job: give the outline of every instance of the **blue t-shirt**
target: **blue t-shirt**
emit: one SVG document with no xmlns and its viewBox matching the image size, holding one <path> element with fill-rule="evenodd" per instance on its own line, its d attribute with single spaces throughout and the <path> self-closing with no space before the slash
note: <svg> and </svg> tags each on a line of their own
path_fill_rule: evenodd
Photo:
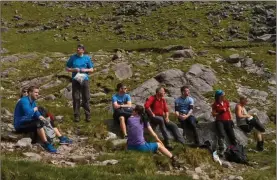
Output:
<svg viewBox="0 0 277 180">
<path fill-rule="evenodd" d="M 116 102 L 120 105 L 127 104 L 128 101 L 131 101 L 131 98 L 129 94 L 120 95 L 117 93 L 116 95 L 115 93 L 112 97 L 112 103 L 113 105 L 115 101 Z"/>
<path fill-rule="evenodd" d="M 194 105 L 194 101 L 193 98 L 188 96 L 188 97 L 185 98 L 181 97 L 177 98 L 175 101 L 175 111 L 177 111 L 183 114 L 187 114 L 189 112 L 191 104 L 192 106 Z"/>
<path fill-rule="evenodd" d="M 36 102 L 30 100 L 29 96 L 24 96 L 17 102 L 14 113 L 14 126 L 16 130 L 17 130 L 22 123 L 28 121 L 35 120 L 33 119 L 38 119 L 41 114 L 38 111 L 34 112 L 34 108 L 37 107 Z"/>
<path fill-rule="evenodd" d="M 66 64 L 66 67 L 71 68 L 77 68 L 81 69 L 84 68 L 89 69 L 94 67 L 94 64 L 91 59 L 90 56 L 87 55 L 79 56 L 77 54 L 73 54 L 75 55 L 72 55 L 69 59 Z M 72 72 L 72 78 L 74 78 L 77 73 L 76 72 Z M 88 76 L 86 76 L 85 80 L 88 80 Z M 87 75 L 89 74 L 87 73 L 86 73 Z"/>
</svg>

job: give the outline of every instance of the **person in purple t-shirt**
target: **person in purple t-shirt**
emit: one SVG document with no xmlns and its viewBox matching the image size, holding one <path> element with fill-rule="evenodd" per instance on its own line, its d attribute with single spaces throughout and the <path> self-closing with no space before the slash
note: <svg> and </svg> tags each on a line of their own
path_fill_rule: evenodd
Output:
<svg viewBox="0 0 277 180">
<path fill-rule="evenodd" d="M 137 105 L 136 106 L 133 111 L 131 116 L 128 119 L 128 123 L 127 127 L 128 132 L 127 147 L 128 150 L 133 150 L 145 152 L 155 152 L 159 151 L 163 154 L 173 160 L 172 161 L 172 162 L 176 162 L 177 158 L 169 151 L 166 148 L 153 130 L 150 125 L 147 121 L 143 120 L 144 109 L 143 106 Z M 144 128 L 148 128 L 147 129 L 151 135 L 155 138 L 157 142 L 151 143 L 146 142 L 144 138 Z"/>
</svg>

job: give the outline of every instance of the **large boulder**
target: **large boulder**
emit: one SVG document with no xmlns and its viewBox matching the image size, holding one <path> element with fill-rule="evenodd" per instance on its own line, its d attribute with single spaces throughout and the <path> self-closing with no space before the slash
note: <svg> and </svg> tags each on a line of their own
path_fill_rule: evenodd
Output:
<svg viewBox="0 0 277 180">
<path fill-rule="evenodd" d="M 114 68 L 115 69 L 115 73 L 116 77 L 120 80 L 122 80 L 132 77 L 133 72 L 132 71 L 131 66 L 126 63 L 118 63 L 120 64 L 116 64 Z"/>
<path fill-rule="evenodd" d="M 165 86 L 167 92 L 166 99 L 169 106 L 169 111 L 174 113 L 174 100 L 180 96 L 180 88 L 185 85 L 189 85 L 191 94 L 195 101 L 195 106 L 194 115 L 198 118 L 200 118 L 208 121 L 212 121 L 211 113 L 211 109 L 210 105 L 206 102 L 206 98 L 202 94 L 213 90 L 212 86 L 217 82 L 216 76 L 214 75 L 214 71 L 200 64 L 194 64 L 187 73 L 184 72 L 178 69 L 170 69 L 166 71 L 162 72 L 158 74 L 154 77 L 148 80 L 144 83 L 132 91 L 130 93 L 133 103 L 143 105 L 148 97 L 155 94 L 155 89 L 161 85 Z"/>
</svg>

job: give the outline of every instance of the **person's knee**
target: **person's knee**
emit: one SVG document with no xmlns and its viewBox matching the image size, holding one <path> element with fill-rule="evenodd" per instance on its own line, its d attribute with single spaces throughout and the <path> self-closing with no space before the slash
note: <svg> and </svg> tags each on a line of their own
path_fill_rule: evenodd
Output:
<svg viewBox="0 0 277 180">
<path fill-rule="evenodd" d="M 125 123 L 125 117 L 124 116 L 121 116 L 119 117 L 120 123 Z"/>
</svg>

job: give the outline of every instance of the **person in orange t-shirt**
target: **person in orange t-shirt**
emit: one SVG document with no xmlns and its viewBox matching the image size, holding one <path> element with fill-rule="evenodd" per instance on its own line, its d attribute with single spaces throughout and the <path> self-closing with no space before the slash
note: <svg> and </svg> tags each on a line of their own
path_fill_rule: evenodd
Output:
<svg viewBox="0 0 277 180">
<path fill-rule="evenodd" d="M 221 90 L 217 90 L 215 93 L 215 101 L 212 106 L 212 114 L 215 118 L 216 122 L 216 128 L 218 132 L 218 136 L 219 154 L 221 156 L 223 156 L 224 150 L 225 149 L 224 144 L 225 134 L 224 136 L 225 132 L 228 138 L 229 138 L 230 142 L 232 145 L 236 145 L 237 144 L 236 139 L 233 128 L 234 126 L 234 122 L 233 124 L 232 117 L 229 102 L 229 101 L 225 99 L 224 92 Z"/>
</svg>

